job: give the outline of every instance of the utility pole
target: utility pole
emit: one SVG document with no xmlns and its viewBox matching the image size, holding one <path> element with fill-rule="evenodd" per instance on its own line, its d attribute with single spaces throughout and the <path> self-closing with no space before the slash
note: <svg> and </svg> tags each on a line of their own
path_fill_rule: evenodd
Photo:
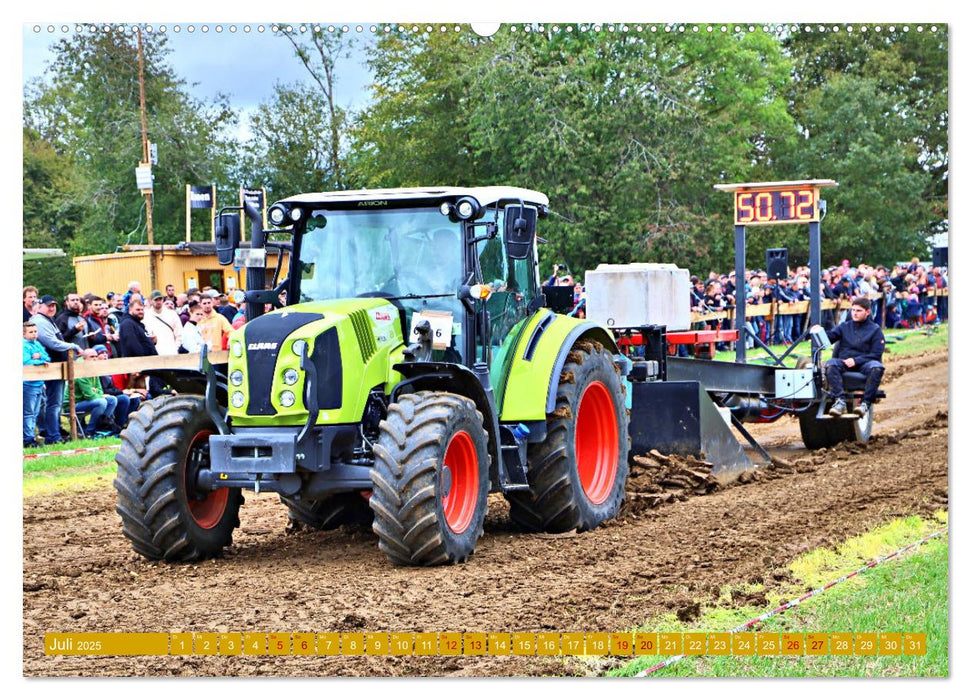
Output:
<svg viewBox="0 0 971 700">
<path fill-rule="evenodd" d="M 150 156 L 147 129 L 146 105 L 144 79 L 144 60 L 141 27 L 137 28 L 139 75 L 139 87 L 143 157 L 141 165 L 150 167 Z M 143 190 L 146 200 L 147 243 L 152 246 L 154 242 L 152 213 L 153 197 L 152 189 Z"/>
</svg>

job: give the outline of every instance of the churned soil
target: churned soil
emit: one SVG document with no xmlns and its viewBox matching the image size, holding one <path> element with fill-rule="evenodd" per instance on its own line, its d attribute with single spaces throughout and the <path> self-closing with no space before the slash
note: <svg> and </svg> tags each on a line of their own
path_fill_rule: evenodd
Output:
<svg viewBox="0 0 971 700">
<path fill-rule="evenodd" d="M 365 528 L 286 534 L 286 510 L 273 494 L 247 495 L 234 543 L 221 558 L 190 564 L 155 563 L 135 554 L 122 534 L 113 488 L 25 500 L 23 520 L 23 673 L 28 676 L 459 676 L 585 675 L 604 670 L 569 657 L 269 656 L 76 657 L 43 655 L 44 632 L 607 632 L 628 629 L 664 612 L 691 620 L 699 604 L 726 586 L 769 581 L 784 574 L 786 563 L 807 550 L 837 543 L 897 517 L 948 509 L 948 354 L 943 351 L 898 359 L 890 356 L 884 384 L 888 397 L 876 406 L 874 436 L 867 445 L 846 444 L 832 449 L 806 451 L 794 418 L 751 428 L 775 461 L 726 488 L 710 483 L 703 463 L 657 455 L 639 456 L 632 467 L 627 500 L 618 518 L 589 533 L 557 535 L 518 532 L 501 495 L 492 495 L 484 535 L 471 559 L 464 565 L 423 569 L 392 567 L 379 552 L 375 536 Z"/>
</svg>

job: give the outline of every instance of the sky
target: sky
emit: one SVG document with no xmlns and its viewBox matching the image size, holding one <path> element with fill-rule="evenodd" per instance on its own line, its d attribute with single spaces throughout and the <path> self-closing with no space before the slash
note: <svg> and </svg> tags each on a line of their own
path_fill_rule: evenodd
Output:
<svg viewBox="0 0 971 700">
<path fill-rule="evenodd" d="M 193 96 L 210 103 L 219 92 L 230 96 L 233 107 L 244 117 L 256 110 L 261 102 L 269 101 L 276 83 L 308 82 L 311 77 L 296 56 L 289 41 L 273 32 L 273 23 L 162 23 L 152 25 L 154 33 L 168 36 L 168 62 Z M 365 48 L 377 38 L 367 23 L 345 23 L 340 25 L 321 25 L 321 29 L 348 27 L 353 44 L 351 56 L 338 62 L 336 92 L 338 104 L 350 110 L 358 110 L 365 106 L 370 96 L 367 89 L 370 79 L 365 63 Z M 74 23 L 41 22 L 22 25 L 24 83 L 42 76 L 56 56 L 52 49 L 59 39 L 74 35 L 77 30 Z M 246 137 L 247 119 L 241 118 L 241 137 Z"/>
</svg>

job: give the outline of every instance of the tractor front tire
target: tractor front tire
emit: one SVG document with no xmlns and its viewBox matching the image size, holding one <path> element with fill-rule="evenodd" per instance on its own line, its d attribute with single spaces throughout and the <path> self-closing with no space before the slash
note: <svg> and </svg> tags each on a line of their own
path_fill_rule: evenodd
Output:
<svg viewBox="0 0 971 700">
<path fill-rule="evenodd" d="M 610 353 L 597 343 L 579 341 L 572 348 L 560 376 L 553 413 L 547 415 L 547 439 L 543 442 L 529 445 L 528 454 L 530 491 L 507 493 L 512 520 L 527 531 L 556 533 L 589 530 L 618 515 L 625 493 L 629 452 L 628 419 L 621 380 Z"/>
<path fill-rule="evenodd" d="M 463 396 L 441 392 L 420 392 L 402 396 L 388 408 L 387 418 L 380 423 L 380 436 L 374 447 L 375 462 L 371 472 L 373 491 L 369 503 L 374 513 L 373 530 L 378 537 L 380 549 L 394 565 L 433 565 L 465 562 L 472 553 L 481 534 L 487 507 L 490 460 L 482 417 L 471 400 Z"/>
<path fill-rule="evenodd" d="M 172 561 L 193 561 L 217 555 L 232 542 L 232 532 L 239 524 L 238 512 L 243 500 L 239 489 L 224 488 L 213 491 L 201 491 L 195 488 L 195 478 L 200 468 L 208 467 L 209 453 L 208 438 L 217 431 L 205 410 L 203 397 L 183 395 L 160 397 L 144 404 L 131 416 L 128 427 L 121 433 L 121 446 L 116 456 L 118 469 L 114 484 L 118 497 L 116 509 L 122 520 L 122 529 L 135 551 L 150 559 Z"/>
<path fill-rule="evenodd" d="M 326 531 L 336 529 L 342 525 L 361 526 L 371 526 L 374 514 L 369 507 L 367 499 L 357 492 L 348 492 L 335 494 L 314 500 L 304 499 L 300 500 L 281 496 L 281 500 L 289 509 L 288 532 L 294 532 L 305 529 Z"/>
</svg>

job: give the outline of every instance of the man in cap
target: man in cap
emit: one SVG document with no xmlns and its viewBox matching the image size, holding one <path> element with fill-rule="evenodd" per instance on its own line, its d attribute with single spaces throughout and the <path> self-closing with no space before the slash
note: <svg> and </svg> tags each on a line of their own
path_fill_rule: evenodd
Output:
<svg viewBox="0 0 971 700">
<path fill-rule="evenodd" d="M 150 305 L 146 307 L 142 323 L 148 331 L 156 336 L 156 350 L 159 355 L 172 355 L 177 354 L 181 341 L 182 323 L 177 313 L 165 305 L 165 297 L 160 290 L 153 290 L 150 297 Z"/>
<path fill-rule="evenodd" d="M 870 319 L 871 305 L 870 298 L 859 296 L 853 299 L 850 311 L 851 318 L 825 333 L 831 342 L 839 341 L 839 346 L 831 359 L 826 362 L 824 369 L 829 387 L 829 392 L 834 402 L 828 413 L 835 417 L 843 416 L 846 412 L 843 384 L 843 373 L 849 371 L 862 373 L 866 378 L 863 399 L 853 412 L 862 418 L 874 403 L 885 368 L 881 361 L 885 346 L 884 336 L 879 326 Z M 813 327 L 813 332 L 822 328 L 818 325 Z"/>
<path fill-rule="evenodd" d="M 68 358 L 68 351 L 72 350 L 86 357 L 93 357 L 95 354 L 93 350 L 83 348 L 76 344 L 65 341 L 60 329 L 52 322 L 57 310 L 57 302 L 51 295 L 41 297 L 37 306 L 37 312 L 29 320 L 36 325 L 38 334 L 37 339 L 47 351 L 52 362 L 65 362 Z M 42 422 L 44 428 L 45 444 L 53 444 L 62 441 L 60 429 L 60 419 L 64 384 L 64 380 L 45 380 L 46 406 Z"/>
</svg>

